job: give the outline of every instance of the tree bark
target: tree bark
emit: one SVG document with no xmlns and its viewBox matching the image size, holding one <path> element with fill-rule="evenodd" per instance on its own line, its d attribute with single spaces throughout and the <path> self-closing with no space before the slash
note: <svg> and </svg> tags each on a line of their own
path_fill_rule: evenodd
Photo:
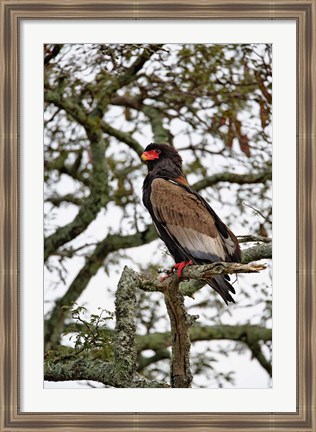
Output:
<svg viewBox="0 0 316 432">
<path fill-rule="evenodd" d="M 173 278 L 164 290 L 164 296 L 171 327 L 172 352 L 170 370 L 170 375 L 171 387 L 180 388 L 186 388 L 191 386 L 192 379 L 192 375 L 190 367 L 190 346 L 191 346 L 188 329 L 194 323 L 194 318 L 188 315 L 185 309 L 184 302 L 184 298 L 179 288 L 179 283 Z"/>
</svg>

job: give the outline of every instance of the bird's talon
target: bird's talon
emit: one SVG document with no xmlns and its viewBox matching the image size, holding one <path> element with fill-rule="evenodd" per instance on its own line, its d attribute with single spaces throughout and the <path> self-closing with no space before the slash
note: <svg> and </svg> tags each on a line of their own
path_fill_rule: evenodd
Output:
<svg viewBox="0 0 316 432">
<path fill-rule="evenodd" d="M 177 262 L 174 266 L 174 269 L 177 269 L 177 274 L 179 278 L 183 275 L 182 274 L 183 268 L 191 264 L 192 264 L 192 260 L 186 262 L 185 261 L 178 263 Z"/>
</svg>

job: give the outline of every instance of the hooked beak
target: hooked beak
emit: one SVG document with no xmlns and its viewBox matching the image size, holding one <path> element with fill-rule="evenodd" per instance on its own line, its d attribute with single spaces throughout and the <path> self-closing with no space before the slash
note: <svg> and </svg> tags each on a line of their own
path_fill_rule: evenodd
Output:
<svg viewBox="0 0 316 432">
<path fill-rule="evenodd" d="M 158 154 L 153 150 L 149 151 L 146 151 L 142 153 L 141 158 L 144 161 L 159 159 L 159 154 Z"/>
</svg>

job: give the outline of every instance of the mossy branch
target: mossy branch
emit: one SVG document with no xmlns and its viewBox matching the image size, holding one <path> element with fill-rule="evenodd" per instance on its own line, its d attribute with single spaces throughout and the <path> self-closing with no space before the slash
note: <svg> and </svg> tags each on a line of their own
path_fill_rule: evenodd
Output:
<svg viewBox="0 0 316 432">
<path fill-rule="evenodd" d="M 206 177 L 192 185 L 192 190 L 199 191 L 207 188 L 221 182 L 235 183 L 241 185 L 247 184 L 251 184 L 264 183 L 269 180 L 272 180 L 272 172 L 271 167 L 265 171 L 260 172 L 256 173 L 243 174 L 239 174 L 231 172 L 223 172 L 214 174 L 211 176 Z"/>
<path fill-rule="evenodd" d="M 115 339 L 115 375 L 118 383 L 122 382 L 122 384 L 130 383 L 131 385 L 137 367 L 136 362 L 137 356 L 135 340 L 136 332 L 135 314 L 136 304 L 136 292 L 137 281 L 132 271 L 126 267 L 125 267 L 118 284 L 118 286 L 115 297 L 115 312 L 116 316 Z"/>
<path fill-rule="evenodd" d="M 44 379 L 47 381 L 51 381 L 55 382 L 60 381 L 68 381 L 89 380 L 98 382 L 103 384 L 106 386 L 124 388 L 166 388 L 170 386 L 167 383 L 148 380 L 136 373 L 134 375 L 131 380 L 125 383 L 122 379 L 117 376 L 115 364 L 96 359 L 86 359 L 81 356 L 78 358 L 66 361 L 62 359 L 55 361 L 46 361 L 44 367 Z"/>
</svg>

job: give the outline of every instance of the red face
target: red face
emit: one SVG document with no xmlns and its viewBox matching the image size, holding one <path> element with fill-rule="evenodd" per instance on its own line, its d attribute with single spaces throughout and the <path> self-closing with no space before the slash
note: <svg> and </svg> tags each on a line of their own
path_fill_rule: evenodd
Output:
<svg viewBox="0 0 316 432">
<path fill-rule="evenodd" d="M 144 161 L 148 161 L 152 160 L 159 159 L 159 156 L 161 152 L 159 149 L 154 149 L 152 150 L 143 152 L 142 156 L 141 154 L 141 159 Z"/>
</svg>

